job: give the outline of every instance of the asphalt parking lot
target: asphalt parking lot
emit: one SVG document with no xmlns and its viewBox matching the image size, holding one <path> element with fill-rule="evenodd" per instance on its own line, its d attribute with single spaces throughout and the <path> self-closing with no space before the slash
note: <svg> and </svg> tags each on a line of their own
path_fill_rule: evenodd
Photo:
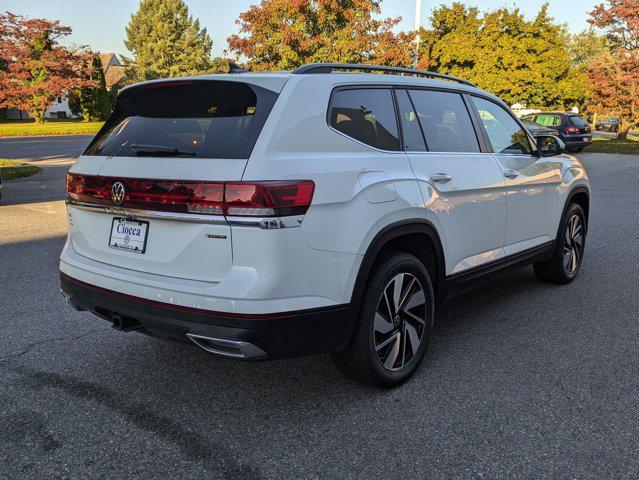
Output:
<svg viewBox="0 0 639 480">
<path fill-rule="evenodd" d="M 579 154 L 591 176 L 593 192 L 591 226 L 581 276 L 571 285 L 560 287 L 540 283 L 529 268 L 454 300 L 437 319 L 434 341 L 414 379 L 394 391 L 379 391 L 344 381 L 326 356 L 251 364 L 212 358 L 201 351 L 135 334 L 115 332 L 104 320 L 67 308 L 58 290 L 57 259 L 65 239 L 64 178 L 68 165 L 45 165 L 43 174 L 6 183 L 0 213 L 0 478 L 199 478 L 242 479 L 319 478 L 449 479 L 458 478 L 507 479 L 635 479 L 639 477 L 639 192 L 639 156 Z M 30 144 L 30 140 L 0 140 L 0 157 L 41 159 L 50 155 L 62 160 L 81 151 L 82 140 L 78 138 Z"/>
</svg>

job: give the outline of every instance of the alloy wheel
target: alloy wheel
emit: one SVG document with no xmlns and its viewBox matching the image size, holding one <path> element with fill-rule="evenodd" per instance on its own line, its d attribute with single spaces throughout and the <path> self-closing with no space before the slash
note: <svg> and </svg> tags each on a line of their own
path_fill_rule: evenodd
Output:
<svg viewBox="0 0 639 480">
<path fill-rule="evenodd" d="M 575 214 L 570 217 L 567 225 L 565 237 L 565 243 L 563 249 L 563 265 L 567 273 L 571 275 L 577 271 L 582 257 L 584 238 L 583 226 L 581 218 Z"/>
<path fill-rule="evenodd" d="M 374 325 L 374 341 L 376 356 L 383 367 L 390 371 L 397 371 L 403 368 L 416 354 L 424 338 L 427 326 L 426 319 L 426 299 L 423 287 L 417 278 L 409 273 L 400 273 L 393 277 L 382 291 L 375 314 Z"/>
</svg>

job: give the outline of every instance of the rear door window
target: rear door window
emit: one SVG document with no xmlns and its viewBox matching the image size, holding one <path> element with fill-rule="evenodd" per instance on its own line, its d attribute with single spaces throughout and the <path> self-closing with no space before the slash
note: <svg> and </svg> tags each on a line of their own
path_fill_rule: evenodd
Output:
<svg viewBox="0 0 639 480">
<path fill-rule="evenodd" d="M 173 81 L 148 84 L 126 90 L 119 96 L 114 112 L 88 148 L 84 155 L 123 156 L 160 156 L 241 159 L 248 158 L 277 97 L 276 93 L 256 86 L 238 82 L 214 81 Z"/>
<path fill-rule="evenodd" d="M 536 117 L 535 122 L 543 126 L 550 127 L 557 126 L 561 124 L 561 120 L 560 116 L 556 115 L 543 114 Z"/>
<path fill-rule="evenodd" d="M 344 134 L 369 146 L 383 150 L 394 151 L 400 150 L 397 120 L 391 90 L 382 88 L 364 88 L 356 89 L 339 90 L 333 93 L 330 111 L 330 126 Z"/>
<path fill-rule="evenodd" d="M 410 90 L 409 93 L 418 115 L 419 121 L 424 134 L 428 151 L 441 152 L 479 152 L 480 148 L 474 128 L 468 111 L 460 94 L 440 91 L 420 90 Z"/>
</svg>

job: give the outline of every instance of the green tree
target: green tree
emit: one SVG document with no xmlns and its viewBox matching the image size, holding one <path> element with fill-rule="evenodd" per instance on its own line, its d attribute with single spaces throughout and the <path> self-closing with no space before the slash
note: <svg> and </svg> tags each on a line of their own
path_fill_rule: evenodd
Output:
<svg viewBox="0 0 639 480">
<path fill-rule="evenodd" d="M 215 69 L 211 60 L 212 41 L 205 28 L 200 28 L 199 20 L 192 18 L 183 0 L 141 0 L 138 11 L 131 16 L 126 32 L 125 46 L 133 55 L 133 59 L 124 59 L 129 76 L 133 81 L 209 73 Z"/>
<path fill-rule="evenodd" d="M 519 9 L 502 8 L 482 13 L 476 8 L 457 2 L 449 6 L 441 6 L 433 11 L 431 22 L 432 28 L 420 32 L 419 66 L 464 78 L 499 96 L 509 103 L 523 103 L 529 106 L 564 108 L 583 103 L 585 92 L 577 87 L 586 81 L 579 72 L 573 71 L 571 65 L 570 38 L 564 26 L 556 24 L 547 11 L 547 5 L 543 5 L 534 19 L 528 21 Z"/>
<path fill-rule="evenodd" d="M 414 33 L 396 33 L 392 31 L 402 18 L 379 19 L 381 0 L 262 0 L 260 4 L 251 7 L 237 19 L 241 33 L 228 37 L 229 51 L 248 59 L 248 67 L 253 70 L 289 70 L 309 62 L 329 62 L 374 63 L 396 66 L 410 66 L 412 62 L 412 44 Z"/>
<path fill-rule="evenodd" d="M 107 92 L 105 77 L 100 58 L 97 55 L 93 57 L 90 74 L 91 84 L 80 89 L 79 100 L 83 118 L 86 122 L 93 121 L 105 120 L 111 112 L 111 104 L 108 91 Z"/>
<path fill-rule="evenodd" d="M 566 106 L 577 106 L 583 112 L 594 113 L 591 102 L 593 93 L 590 82 L 588 80 L 589 74 L 588 70 L 590 62 L 599 55 L 607 50 L 607 43 L 605 37 L 599 34 L 594 29 L 589 29 L 576 34 L 569 36 L 568 44 L 568 49 L 570 53 L 571 63 L 570 75 L 560 84 L 564 90 L 562 95 L 564 99 L 571 99 L 572 105 Z"/>
</svg>

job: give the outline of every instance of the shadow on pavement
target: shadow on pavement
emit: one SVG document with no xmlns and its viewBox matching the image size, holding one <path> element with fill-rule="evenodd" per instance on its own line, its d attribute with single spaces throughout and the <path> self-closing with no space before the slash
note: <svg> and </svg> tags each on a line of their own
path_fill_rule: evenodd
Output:
<svg viewBox="0 0 639 480">
<path fill-rule="evenodd" d="M 40 167 L 43 169 L 42 173 L 23 178 L 12 180 L 3 180 L 2 185 L 2 199 L 0 206 L 11 205 L 46 202 L 64 200 L 66 193 L 66 174 L 71 165 L 47 165 Z"/>
</svg>

